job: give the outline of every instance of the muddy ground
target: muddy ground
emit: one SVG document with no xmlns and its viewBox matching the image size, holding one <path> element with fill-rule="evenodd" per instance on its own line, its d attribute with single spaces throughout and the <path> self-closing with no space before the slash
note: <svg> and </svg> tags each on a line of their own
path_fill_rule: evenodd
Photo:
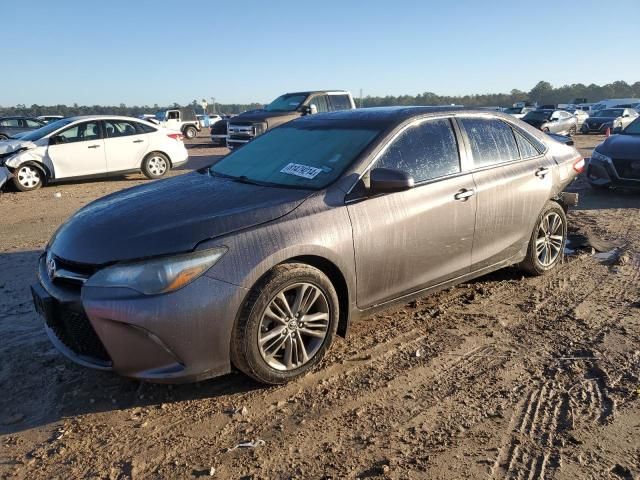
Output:
<svg viewBox="0 0 640 480">
<path fill-rule="evenodd" d="M 217 478 L 484 478 L 631 479 L 640 476 L 640 193 L 593 192 L 581 180 L 572 187 L 582 195 L 582 205 L 570 214 L 571 231 L 625 244 L 622 253 L 606 263 L 588 252 L 571 257 L 547 277 L 529 278 L 512 268 L 390 310 L 354 325 L 348 340 L 338 339 L 321 365 L 308 377 L 286 386 L 266 388 L 236 374 L 196 384 L 171 387 L 141 383 L 77 366 L 60 355 L 50 344 L 32 307 L 28 287 L 33 280 L 37 257 L 58 225 L 81 206 L 100 196 L 146 181 L 138 174 L 119 179 L 52 186 L 33 193 L 5 193 L 0 200 L 0 478 L 184 478 L 213 476 Z M 209 147 L 205 137 L 190 146 L 191 160 L 179 174 L 212 161 L 225 150 Z M 578 137 L 577 141 L 586 156 L 601 137 Z M 253 441 L 256 448 L 234 446 Z"/>
</svg>

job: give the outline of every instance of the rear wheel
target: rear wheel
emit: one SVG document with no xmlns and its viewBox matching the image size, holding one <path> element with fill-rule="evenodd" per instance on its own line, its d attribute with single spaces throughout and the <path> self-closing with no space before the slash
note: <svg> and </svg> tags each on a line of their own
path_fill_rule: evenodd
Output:
<svg viewBox="0 0 640 480">
<path fill-rule="evenodd" d="M 187 139 L 192 139 L 196 137 L 197 135 L 197 131 L 195 127 L 191 126 L 187 127 L 186 127 L 184 131 L 184 134 Z"/>
<path fill-rule="evenodd" d="M 540 214 L 532 233 L 528 247 L 526 257 L 520 265 L 521 268 L 532 275 L 542 275 L 553 268 L 561 261 L 567 236 L 567 222 L 565 213 L 562 207 L 558 204 L 554 202 L 548 202 Z"/>
<path fill-rule="evenodd" d="M 44 175 L 42 171 L 33 165 L 24 165 L 19 167 L 14 171 L 13 184 L 19 191 L 23 192 L 35 190 L 41 187 L 44 181 Z"/>
<path fill-rule="evenodd" d="M 145 176 L 150 179 L 155 179 L 163 177 L 170 169 L 170 162 L 168 158 L 165 154 L 158 152 L 151 152 L 144 160 L 142 166 L 142 171 Z"/>
<path fill-rule="evenodd" d="M 546 133 L 550 133 L 550 132 L 549 128 L 546 128 L 546 127 L 542 129 L 542 132 Z"/>
<path fill-rule="evenodd" d="M 569 130 L 568 135 L 571 136 L 575 136 L 577 132 L 577 128 L 575 127 L 571 127 Z"/>
<path fill-rule="evenodd" d="M 232 362 L 239 370 L 261 382 L 269 384 L 281 384 L 302 376 L 320 362 L 331 343 L 336 331 L 339 313 L 338 298 L 331 281 L 319 270 L 306 264 L 284 264 L 276 267 L 252 290 L 235 325 L 232 338 L 231 351 Z"/>
</svg>

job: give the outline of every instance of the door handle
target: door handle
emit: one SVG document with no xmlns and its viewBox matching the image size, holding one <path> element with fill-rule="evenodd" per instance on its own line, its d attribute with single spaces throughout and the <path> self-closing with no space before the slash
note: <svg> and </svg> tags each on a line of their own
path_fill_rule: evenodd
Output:
<svg viewBox="0 0 640 480">
<path fill-rule="evenodd" d="M 93 145 L 86 147 L 90 149 L 96 148 L 98 148 L 101 146 L 99 145 Z"/>
<path fill-rule="evenodd" d="M 133 143 L 141 143 L 144 141 L 141 139 L 137 139 L 139 140 L 134 140 Z"/>
<path fill-rule="evenodd" d="M 535 174 L 538 178 L 543 179 L 550 171 L 550 169 L 545 167 L 542 167 L 537 170 L 536 170 Z"/>
<path fill-rule="evenodd" d="M 454 195 L 454 199 L 460 201 L 465 201 L 469 198 L 473 196 L 476 192 L 472 189 L 463 189 Z"/>
</svg>

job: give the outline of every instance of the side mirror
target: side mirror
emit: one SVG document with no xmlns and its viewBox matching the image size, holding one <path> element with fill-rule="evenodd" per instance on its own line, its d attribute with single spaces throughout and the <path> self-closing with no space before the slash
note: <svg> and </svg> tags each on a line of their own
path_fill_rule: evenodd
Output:
<svg viewBox="0 0 640 480">
<path fill-rule="evenodd" d="M 55 135 L 49 138 L 49 145 L 56 145 L 64 143 L 64 137 L 63 137 L 59 135 Z"/>
<path fill-rule="evenodd" d="M 317 107 L 314 103 L 310 105 L 306 105 L 302 106 L 300 110 L 303 115 L 306 115 L 317 114 Z"/>
<path fill-rule="evenodd" d="M 317 114 L 318 112 L 317 106 L 315 104 L 311 104 L 310 107 L 310 114 Z"/>
<path fill-rule="evenodd" d="M 626 113 L 627 114 L 623 114 L 623 116 L 621 117 L 626 118 L 630 117 L 630 114 Z"/>
<path fill-rule="evenodd" d="M 398 192 L 407 190 L 414 187 L 414 180 L 412 176 L 405 172 L 400 170 L 384 168 L 374 168 L 370 174 L 370 190 L 372 194 Z"/>
</svg>

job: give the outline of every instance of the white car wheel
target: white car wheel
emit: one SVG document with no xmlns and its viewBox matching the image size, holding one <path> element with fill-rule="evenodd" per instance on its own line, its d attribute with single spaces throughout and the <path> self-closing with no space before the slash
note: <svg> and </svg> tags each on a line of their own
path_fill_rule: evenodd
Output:
<svg viewBox="0 0 640 480">
<path fill-rule="evenodd" d="M 170 163 L 168 158 L 164 154 L 157 152 L 155 152 L 148 155 L 143 162 L 142 169 L 143 174 L 151 179 L 154 179 L 162 177 L 167 173 L 170 168 Z"/>
<path fill-rule="evenodd" d="M 39 188 L 43 182 L 43 173 L 37 168 L 30 165 L 25 165 L 18 168 L 14 173 L 14 184 L 19 191 L 30 191 Z"/>
</svg>

